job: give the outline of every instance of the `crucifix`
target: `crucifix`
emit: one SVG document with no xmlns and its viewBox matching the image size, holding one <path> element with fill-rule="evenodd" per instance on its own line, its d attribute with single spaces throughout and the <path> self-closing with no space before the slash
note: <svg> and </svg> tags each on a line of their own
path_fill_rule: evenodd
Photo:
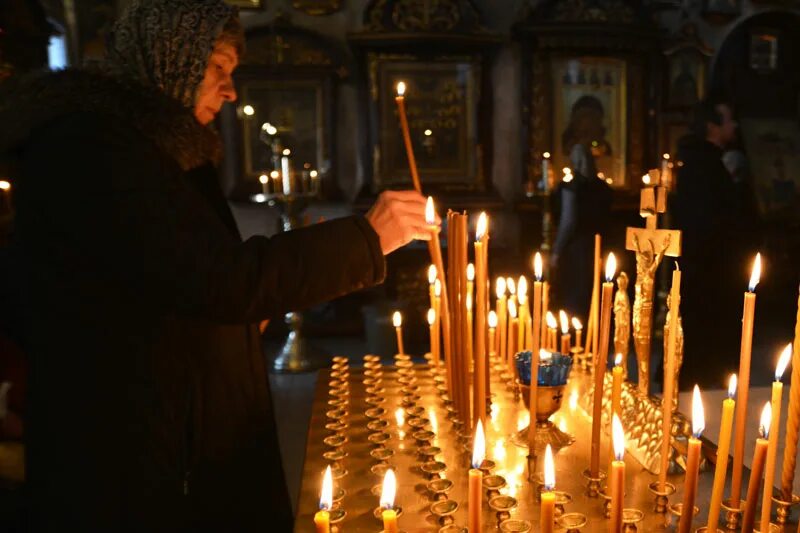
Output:
<svg viewBox="0 0 800 533">
<path fill-rule="evenodd" d="M 635 286 L 635 297 L 633 309 L 633 323 L 634 345 L 637 359 L 639 379 L 638 386 L 641 394 L 647 396 L 649 392 L 650 352 L 651 346 L 655 272 L 664 256 L 677 257 L 681 255 L 681 230 L 657 229 L 657 215 L 666 212 L 666 201 L 667 189 L 659 184 L 660 172 L 652 169 L 645 177 L 645 183 L 653 183 L 657 186 L 642 188 L 640 200 L 640 216 L 645 219 L 645 228 L 628 227 L 626 234 L 626 249 L 636 252 L 636 266 L 637 274 Z"/>
</svg>

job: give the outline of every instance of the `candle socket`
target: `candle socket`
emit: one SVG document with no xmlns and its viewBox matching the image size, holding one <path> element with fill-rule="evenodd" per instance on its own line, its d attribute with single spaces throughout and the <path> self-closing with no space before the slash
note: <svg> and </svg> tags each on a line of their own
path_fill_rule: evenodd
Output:
<svg viewBox="0 0 800 533">
<path fill-rule="evenodd" d="M 638 531 L 637 524 L 644 519 L 644 513 L 638 509 L 632 508 L 625 508 L 622 513 L 623 529 L 623 533 L 635 533 Z"/>
<path fill-rule="evenodd" d="M 601 482 L 606 478 L 606 472 L 600 470 L 597 477 L 593 477 L 589 469 L 585 469 L 582 474 L 587 481 L 586 487 L 587 491 L 586 493 L 588 497 L 594 498 L 598 497 L 601 486 Z"/>
<path fill-rule="evenodd" d="M 517 499 L 511 496 L 505 495 L 500 495 L 490 499 L 488 503 L 489 507 L 496 513 L 498 527 L 504 521 L 510 518 L 511 514 L 511 511 L 517 507 L 518 503 Z"/>
<path fill-rule="evenodd" d="M 675 516 L 679 521 L 684 511 L 683 508 L 683 503 L 678 503 L 667 506 L 671 515 Z M 693 506 L 692 512 L 694 517 L 699 513 L 699 507 Z"/>
<path fill-rule="evenodd" d="M 583 513 L 572 512 L 563 515 L 556 520 L 556 523 L 568 533 L 579 533 L 581 527 L 585 526 L 587 522 L 587 518 Z"/>
<path fill-rule="evenodd" d="M 445 500 L 434 502 L 429 509 L 432 514 L 437 517 L 438 521 L 441 526 L 446 526 L 454 522 L 453 516 L 459 508 L 458 502 L 446 499 Z"/>
<path fill-rule="evenodd" d="M 554 515 L 556 519 L 557 519 L 565 514 L 565 506 L 572 502 L 572 495 L 564 491 L 554 491 L 555 498 Z"/>
<path fill-rule="evenodd" d="M 453 481 L 445 478 L 431 480 L 427 485 L 427 489 L 431 494 L 431 499 L 434 501 L 445 501 L 448 499 L 447 494 L 452 489 L 454 485 Z"/>
<path fill-rule="evenodd" d="M 721 506 L 725 512 L 725 525 L 726 529 L 735 531 L 739 529 L 741 525 L 742 517 L 746 502 L 744 500 L 740 500 L 739 507 L 737 508 L 732 507 L 732 503 L 730 499 L 722 500 Z"/>
<path fill-rule="evenodd" d="M 661 514 L 666 513 L 669 502 L 669 496 L 673 495 L 676 491 L 676 485 L 666 482 L 663 491 L 660 490 L 660 483 L 656 481 L 647 486 L 651 493 L 655 495 L 655 501 L 654 512 Z"/>
<path fill-rule="evenodd" d="M 773 496 L 772 499 L 776 506 L 776 523 L 781 526 L 785 525 L 789 521 L 791 513 L 791 507 L 799 503 L 800 503 L 800 496 L 792 495 L 791 502 L 784 501 L 784 499 Z"/>
</svg>

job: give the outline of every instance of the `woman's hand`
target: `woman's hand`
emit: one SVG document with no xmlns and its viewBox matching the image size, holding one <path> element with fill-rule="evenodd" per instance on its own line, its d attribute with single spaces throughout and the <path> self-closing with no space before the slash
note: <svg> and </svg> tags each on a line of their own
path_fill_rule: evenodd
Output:
<svg viewBox="0 0 800 533">
<path fill-rule="evenodd" d="M 432 227 L 426 223 L 425 216 L 426 198 L 415 191 L 407 190 L 405 191 L 386 191 L 380 194 L 376 202 L 365 216 L 380 238 L 380 243 L 384 256 L 407 244 L 412 240 L 431 240 Z M 437 214 L 435 222 L 436 228 L 440 225 L 441 221 Z"/>
</svg>

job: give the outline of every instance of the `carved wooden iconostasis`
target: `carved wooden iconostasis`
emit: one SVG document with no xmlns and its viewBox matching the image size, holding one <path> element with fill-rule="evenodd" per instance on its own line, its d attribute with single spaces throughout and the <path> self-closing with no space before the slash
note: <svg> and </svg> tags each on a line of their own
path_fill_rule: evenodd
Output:
<svg viewBox="0 0 800 533">
<path fill-rule="evenodd" d="M 295 169 L 302 173 L 316 171 L 321 181 L 322 196 L 334 200 L 339 193 L 336 185 L 335 162 L 336 147 L 333 131 L 336 90 L 336 83 L 349 74 L 344 52 L 338 45 L 320 34 L 292 25 L 283 17 L 268 26 L 254 28 L 247 32 L 247 48 L 245 57 L 234 75 L 238 98 L 235 106 L 225 106 L 221 122 L 223 135 L 229 148 L 236 152 L 224 171 L 226 192 L 231 198 L 244 199 L 262 189 L 258 177 L 279 169 L 283 150 L 288 149 Z"/>
<path fill-rule="evenodd" d="M 368 140 L 363 156 L 367 178 L 363 194 L 371 197 L 382 190 L 411 186 L 411 181 L 395 100 L 397 82 L 403 81 L 407 88 L 405 97 L 411 138 L 424 190 L 429 191 L 446 191 L 456 194 L 485 194 L 491 190 L 491 130 L 478 126 L 491 124 L 491 85 L 488 78 L 491 55 L 500 43 L 500 37 L 487 31 L 482 25 L 479 11 L 470 0 L 446 0 L 435 2 L 420 0 L 372 0 L 364 11 L 364 30 L 348 35 L 362 70 L 360 107 L 363 111 Z"/>
<path fill-rule="evenodd" d="M 654 117 L 647 111 L 655 108 L 657 74 L 655 67 L 659 61 L 658 31 L 639 1 L 547 0 L 524 12 L 515 29 L 515 37 L 521 44 L 524 87 L 522 95 L 525 124 L 525 166 L 529 180 L 541 181 L 543 153 L 550 152 L 559 179 L 562 167 L 569 166 L 568 158 L 571 147 L 578 142 L 590 144 L 599 170 L 616 190 L 637 191 L 642 173 L 654 159 L 656 151 Z"/>
</svg>

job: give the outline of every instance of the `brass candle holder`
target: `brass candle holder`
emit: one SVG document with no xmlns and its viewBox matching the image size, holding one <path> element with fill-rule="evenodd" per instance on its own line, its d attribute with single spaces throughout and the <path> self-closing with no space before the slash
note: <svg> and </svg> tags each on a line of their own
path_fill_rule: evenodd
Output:
<svg viewBox="0 0 800 533">
<path fill-rule="evenodd" d="M 497 475 L 489 475 L 483 477 L 482 482 L 483 487 L 486 491 L 488 500 L 500 495 L 500 490 L 507 486 L 507 481 L 503 476 Z"/>
<path fill-rule="evenodd" d="M 644 513 L 638 509 L 630 508 L 625 508 L 622 513 L 623 531 L 625 533 L 636 533 L 638 530 L 637 524 L 644 519 Z"/>
<path fill-rule="evenodd" d="M 427 490 L 431 493 L 433 501 L 444 501 L 448 499 L 447 495 L 452 489 L 454 485 L 453 481 L 446 478 L 440 478 L 430 481 L 427 485 Z"/>
<path fill-rule="evenodd" d="M 432 515 L 436 516 L 438 521 L 441 526 L 446 526 L 454 522 L 453 516 L 459 508 L 458 502 L 451 500 L 441 500 L 443 501 L 438 501 L 432 504 L 429 509 Z"/>
<path fill-rule="evenodd" d="M 340 507 L 338 508 L 332 508 L 329 512 L 329 519 L 332 533 L 340 531 L 339 524 L 345 519 L 346 515 L 346 511 Z"/>
<path fill-rule="evenodd" d="M 504 533 L 526 533 L 531 531 L 532 526 L 530 521 L 521 519 L 507 519 L 499 524 L 499 530 Z"/>
<path fill-rule="evenodd" d="M 517 499 L 511 496 L 505 495 L 501 495 L 491 498 L 488 502 L 489 506 L 496 514 L 498 527 L 504 521 L 509 519 L 511 515 L 511 511 L 517 507 L 518 503 Z"/>
<path fill-rule="evenodd" d="M 660 483 L 656 481 L 649 484 L 648 488 L 651 493 L 655 495 L 655 503 L 654 512 L 661 514 L 663 514 L 667 512 L 669 501 L 669 497 L 675 493 L 676 489 L 675 485 L 668 482 L 665 483 L 665 487 L 663 491 L 660 488 Z"/>
<path fill-rule="evenodd" d="M 675 516 L 676 522 L 679 522 L 682 515 L 684 511 L 683 507 L 683 503 L 678 503 L 667 506 L 671 516 Z M 699 514 L 699 507 L 693 506 L 692 513 L 693 511 L 693 517 Z"/>
<path fill-rule="evenodd" d="M 790 520 L 792 506 L 797 505 L 800 501 L 800 496 L 792 494 L 790 502 L 785 501 L 780 497 L 773 496 L 772 500 L 776 506 L 776 524 L 783 526 Z"/>
<path fill-rule="evenodd" d="M 554 491 L 555 501 L 555 517 L 557 518 L 565 514 L 565 506 L 572 502 L 572 495 L 564 491 Z"/>
<path fill-rule="evenodd" d="M 446 471 L 446 465 L 444 462 L 438 461 L 433 460 L 425 463 L 419 469 L 427 476 L 429 480 L 439 478 L 441 473 Z"/>
<path fill-rule="evenodd" d="M 587 522 L 587 518 L 583 513 L 571 512 L 563 515 L 556 519 L 556 523 L 568 533 L 580 533 L 580 528 L 584 527 Z"/>
<path fill-rule="evenodd" d="M 423 462 L 433 461 L 436 455 L 440 454 L 442 451 L 440 447 L 429 445 L 423 445 L 418 448 L 417 452 Z"/>
<path fill-rule="evenodd" d="M 602 481 L 606 479 L 606 473 L 603 471 L 601 469 L 596 477 L 592 475 L 589 469 L 587 469 L 582 472 L 583 477 L 587 480 L 587 496 L 594 498 L 599 496 L 601 487 Z"/>
</svg>

